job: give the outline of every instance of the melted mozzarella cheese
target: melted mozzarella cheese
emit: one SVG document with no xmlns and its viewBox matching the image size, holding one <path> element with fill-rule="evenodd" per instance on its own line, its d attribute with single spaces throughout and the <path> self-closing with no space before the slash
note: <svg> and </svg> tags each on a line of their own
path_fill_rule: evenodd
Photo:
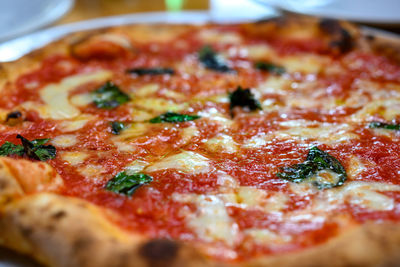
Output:
<svg viewBox="0 0 400 267">
<path fill-rule="evenodd" d="M 165 112 L 169 111 L 173 112 L 177 112 L 184 109 L 188 106 L 187 103 L 177 104 L 172 101 L 160 98 L 135 98 L 134 101 L 135 106 L 142 109 L 155 111 L 156 112 Z"/>
<path fill-rule="evenodd" d="M 214 108 L 209 108 L 211 109 L 204 110 L 200 112 L 199 112 L 198 116 L 199 115 L 203 118 L 205 118 L 212 121 L 217 123 L 223 128 L 230 128 L 233 124 L 234 122 L 226 116 L 218 112 L 218 110 Z"/>
<path fill-rule="evenodd" d="M 362 123 L 366 121 L 370 121 L 373 117 L 373 115 L 380 115 L 384 117 L 387 121 L 391 121 L 400 115 L 400 99 L 388 99 L 384 100 L 378 100 L 370 102 L 361 109 L 351 116 L 350 120 L 357 122 Z"/>
<path fill-rule="evenodd" d="M 76 131 L 82 128 L 86 125 L 86 123 L 90 121 L 93 117 L 89 115 L 81 115 L 71 120 L 66 120 L 62 121 L 58 124 L 58 128 L 63 132 L 71 132 Z"/>
<path fill-rule="evenodd" d="M 207 29 L 207 30 L 200 31 L 198 35 L 199 39 L 203 41 L 205 43 L 224 43 L 228 44 L 230 43 L 234 44 L 238 44 L 242 42 L 241 36 L 236 33 L 232 32 L 224 32 L 211 29 Z"/>
<path fill-rule="evenodd" d="M 142 171 L 145 167 L 149 165 L 150 164 L 145 161 L 141 160 L 136 160 L 125 166 L 125 170 L 128 174 L 129 175 Z"/>
<path fill-rule="evenodd" d="M 87 153 L 81 152 L 77 152 L 73 151 L 75 152 L 62 152 L 61 154 L 61 158 L 69 163 L 74 166 L 78 165 L 84 162 L 85 159 L 88 158 L 89 155 Z"/>
<path fill-rule="evenodd" d="M 87 93 L 82 93 L 84 94 L 78 94 L 71 97 L 70 100 L 71 104 L 77 107 L 83 107 L 88 105 L 93 102 L 93 98 L 91 94 Z"/>
<path fill-rule="evenodd" d="M 68 134 L 64 135 L 60 135 L 52 139 L 51 142 L 55 146 L 64 148 L 69 147 L 75 145 L 78 141 L 76 135 Z"/>
<path fill-rule="evenodd" d="M 195 126 L 185 127 L 180 133 L 181 137 L 181 142 L 184 144 L 188 143 L 192 138 L 199 135 L 199 132 L 197 127 Z"/>
<path fill-rule="evenodd" d="M 152 84 L 154 83 L 145 85 L 138 89 L 134 91 L 135 96 L 140 97 L 146 97 L 155 93 L 159 90 L 159 85 L 157 84 Z"/>
<path fill-rule="evenodd" d="M 235 153 L 237 151 L 238 147 L 236 143 L 231 136 L 223 134 L 220 134 L 208 140 L 205 144 L 209 151 L 216 152 Z"/>
<path fill-rule="evenodd" d="M 164 158 L 157 162 L 146 168 L 146 171 L 151 172 L 168 169 L 175 169 L 182 172 L 192 174 L 196 174 L 210 172 L 211 168 L 209 164 L 209 160 L 205 157 L 197 153 L 190 151 L 183 151 L 183 152 Z"/>
<path fill-rule="evenodd" d="M 251 138 L 244 141 L 243 146 L 245 148 L 257 148 L 264 147 L 267 143 L 268 141 L 272 140 L 273 135 L 269 136 L 263 133 L 262 133 L 251 137 Z"/>
<path fill-rule="evenodd" d="M 313 73 L 318 73 L 327 66 L 331 64 L 331 60 L 330 57 L 311 54 L 296 54 L 296 56 L 288 56 L 279 58 L 279 63 L 283 65 L 288 72 L 292 72 Z"/>
<path fill-rule="evenodd" d="M 190 213 L 185 216 L 188 224 L 201 239 L 211 242 L 221 241 L 232 247 L 237 241 L 239 230 L 238 225 L 231 219 L 226 210 L 224 202 L 219 197 L 211 195 L 194 195 L 190 194 L 184 195 L 178 194 L 174 194 L 173 199 L 180 202 L 193 203 L 196 205 L 197 209 L 194 213 Z"/>
<path fill-rule="evenodd" d="M 253 229 L 248 229 L 244 231 L 246 235 L 250 237 L 255 243 L 262 245 L 270 245 L 277 246 L 275 245 L 285 244 L 291 241 L 292 237 L 288 235 L 286 235 L 278 234 L 270 230 L 266 229 L 262 229 L 252 228 Z"/>
<path fill-rule="evenodd" d="M 92 164 L 89 164 L 78 168 L 79 173 L 86 177 L 87 178 L 94 180 L 101 180 L 105 171 L 103 167 L 104 166 Z"/>
<path fill-rule="evenodd" d="M 38 110 L 42 117 L 46 118 L 57 119 L 68 119 L 73 118 L 79 115 L 81 111 L 71 104 L 68 98 L 69 92 L 76 88 L 78 86 L 90 82 L 101 82 L 106 80 L 111 77 L 111 72 L 105 71 L 99 71 L 94 73 L 84 74 L 80 74 L 63 79 L 60 83 L 56 84 L 52 84 L 48 85 L 41 90 L 39 94 L 45 105 Z"/>
</svg>

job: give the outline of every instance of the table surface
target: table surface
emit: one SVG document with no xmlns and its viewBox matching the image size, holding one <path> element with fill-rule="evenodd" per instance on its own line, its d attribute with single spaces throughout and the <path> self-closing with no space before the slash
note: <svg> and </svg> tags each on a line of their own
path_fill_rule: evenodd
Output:
<svg viewBox="0 0 400 267">
<path fill-rule="evenodd" d="M 207 0 L 76 0 L 74 6 L 71 11 L 53 25 L 58 25 L 101 17 L 132 13 L 158 11 L 176 10 L 208 10 L 210 7 L 210 2 Z M 30 267 L 38 267 L 41 266 L 33 262 L 27 257 L 18 254 L 6 249 L 0 248 L 0 267 L 13 267 L 17 266 Z M 395 32 L 400 33 L 400 26 L 392 27 L 379 26 L 379 28 Z"/>
</svg>

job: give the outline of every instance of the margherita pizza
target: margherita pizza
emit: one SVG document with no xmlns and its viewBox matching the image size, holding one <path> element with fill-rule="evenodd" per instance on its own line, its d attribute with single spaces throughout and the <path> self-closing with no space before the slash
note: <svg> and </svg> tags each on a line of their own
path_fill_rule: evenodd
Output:
<svg viewBox="0 0 400 267">
<path fill-rule="evenodd" d="M 363 266 L 400 265 L 400 72 L 399 45 L 394 41 L 385 44 L 379 36 L 367 36 L 355 26 L 343 22 L 305 17 L 291 17 L 246 24 L 218 25 L 131 25 L 78 33 L 66 37 L 14 62 L 0 65 L 0 240 L 2 245 L 29 255 L 47 266 L 107 267 L 112 266 Z"/>
</svg>

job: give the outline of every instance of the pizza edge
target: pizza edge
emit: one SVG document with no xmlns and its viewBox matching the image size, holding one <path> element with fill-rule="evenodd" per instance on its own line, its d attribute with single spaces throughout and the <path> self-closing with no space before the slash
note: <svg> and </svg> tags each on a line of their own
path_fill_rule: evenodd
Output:
<svg viewBox="0 0 400 267">
<path fill-rule="evenodd" d="M 49 185 L 53 185 L 54 192 L 46 192 L 30 193 L 14 170 L 19 169 L 18 173 L 24 176 L 23 172 L 30 168 L 30 180 L 41 179 L 51 168 L 35 167 L 49 164 L 4 158 L 0 158 L 0 183 L 2 187 L 0 198 L 2 200 L 0 222 L 0 240 L 2 245 L 14 250 L 31 256 L 40 262 L 48 266 L 83 266 L 88 267 L 99 266 L 229 266 L 229 265 L 207 259 L 196 248 L 183 243 L 167 240 L 150 239 L 141 235 L 126 232 L 108 220 L 107 216 L 113 215 L 110 211 L 98 207 L 87 201 L 73 197 L 57 195 L 57 188 L 63 185 L 57 182 L 58 176 L 53 172 L 52 178 L 47 180 Z M 398 253 L 400 249 L 400 224 L 386 222 L 381 224 L 370 223 L 346 229 L 336 237 L 327 242 L 317 246 L 299 251 L 267 257 L 262 257 L 239 263 L 234 266 L 371 266 L 382 264 L 393 264 L 400 260 Z"/>
<path fill-rule="evenodd" d="M 54 193 L 26 193 L 17 177 L 11 172 L 4 171 L 4 165 L 12 164 L 17 168 L 28 161 L 0 158 L 0 240 L 1 244 L 12 249 L 31 256 L 40 262 L 50 266 L 155 266 L 164 266 L 167 261 L 169 266 L 224 266 L 220 263 L 207 260 L 193 247 L 163 240 L 147 240 L 143 236 L 127 233 L 106 219 L 107 210 L 102 209 L 86 201 L 77 198 L 61 196 Z M 235 266 L 274 266 L 278 265 L 289 266 L 328 266 L 353 265 L 371 266 L 384 263 L 389 265 L 396 263 L 399 259 L 397 253 L 400 249 L 400 223 L 386 223 L 378 224 L 370 223 L 349 229 L 335 238 L 321 245 L 301 251 L 269 257 L 264 257 L 241 263 Z M 69 54 L 70 43 L 100 31 L 91 31 L 73 34 L 43 48 L 33 52 L 14 62 L 0 63 L 0 77 L 2 81 L 11 81 L 28 70 L 38 65 L 43 58 L 56 53 Z M 387 38 L 376 34 L 374 40 L 368 43 L 371 49 L 387 56 L 393 56 L 399 49 L 400 39 Z M 40 180 L 43 175 L 29 170 L 29 178 L 36 177 Z M 158 254 L 145 251 L 155 247 Z"/>
</svg>

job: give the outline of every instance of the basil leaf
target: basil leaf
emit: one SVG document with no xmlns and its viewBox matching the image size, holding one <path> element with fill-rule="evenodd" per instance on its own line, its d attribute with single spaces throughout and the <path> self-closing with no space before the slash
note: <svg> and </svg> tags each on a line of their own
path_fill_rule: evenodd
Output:
<svg viewBox="0 0 400 267">
<path fill-rule="evenodd" d="M 231 116 L 233 108 L 237 106 L 242 107 L 246 107 L 252 111 L 257 110 L 263 110 L 259 101 L 255 99 L 254 95 L 251 93 L 250 89 L 242 89 L 240 85 L 234 92 L 230 93 L 229 94 L 230 102 L 230 106 Z"/>
<path fill-rule="evenodd" d="M 191 121 L 200 118 L 200 116 L 196 115 L 190 115 L 182 114 L 171 112 L 167 112 L 150 120 L 148 121 L 151 123 L 162 123 L 166 122 L 170 123 L 181 122 Z"/>
<path fill-rule="evenodd" d="M 389 130 L 400 130 L 400 124 L 391 124 L 380 122 L 372 122 L 369 124 L 369 128 L 381 128 Z"/>
<path fill-rule="evenodd" d="M 138 188 L 153 181 L 152 177 L 148 175 L 140 173 L 136 173 L 131 175 L 129 175 L 124 171 L 120 172 L 107 182 L 105 189 L 111 191 L 115 193 L 122 194 L 127 196 L 131 196 Z"/>
<path fill-rule="evenodd" d="M 25 154 L 30 158 L 38 160 L 43 161 L 55 158 L 56 154 L 56 149 L 54 146 L 50 145 L 43 145 L 51 139 L 38 139 L 30 141 L 22 136 L 17 134 L 17 138 L 21 140 L 22 145 L 24 154 Z"/>
<path fill-rule="evenodd" d="M 112 134 L 119 135 L 120 133 L 125 127 L 124 123 L 116 121 L 110 123 L 111 129 Z"/>
<path fill-rule="evenodd" d="M 301 182 L 315 175 L 320 171 L 327 170 L 333 172 L 338 175 L 336 181 L 324 180 L 313 180 L 311 183 L 319 189 L 326 189 L 335 187 L 343 185 L 347 179 L 347 175 L 345 170 L 339 161 L 328 153 L 319 149 L 318 147 L 312 147 L 309 151 L 305 162 L 287 167 L 283 167 L 282 172 L 276 173 L 277 177 L 297 183 Z"/>
<path fill-rule="evenodd" d="M 280 75 L 286 72 L 285 68 L 284 68 L 280 66 L 275 65 L 271 63 L 266 62 L 262 62 L 260 61 L 255 63 L 255 68 L 256 68 L 260 70 L 274 73 Z"/>
<path fill-rule="evenodd" d="M 130 100 L 130 97 L 119 89 L 119 87 L 115 85 L 111 82 L 106 82 L 104 85 L 92 93 L 94 97 L 93 101 L 97 108 L 112 109 L 118 107 L 118 106 L 127 102 Z"/>
<path fill-rule="evenodd" d="M 230 72 L 234 70 L 229 67 L 228 67 L 222 58 L 209 46 L 204 46 L 198 53 L 198 57 L 201 62 L 206 68 L 220 72 Z"/>
<path fill-rule="evenodd" d="M 147 75 L 161 75 L 165 74 L 172 75 L 176 72 L 173 69 L 169 68 L 163 68 L 159 67 L 161 68 L 138 68 L 128 69 L 127 72 L 133 74 L 140 75 L 138 76 Z"/>
<path fill-rule="evenodd" d="M 7 141 L 0 147 L 0 156 L 4 156 L 17 155 L 22 156 L 24 153 L 24 149 L 22 145 L 16 145 L 12 143 Z"/>
</svg>

